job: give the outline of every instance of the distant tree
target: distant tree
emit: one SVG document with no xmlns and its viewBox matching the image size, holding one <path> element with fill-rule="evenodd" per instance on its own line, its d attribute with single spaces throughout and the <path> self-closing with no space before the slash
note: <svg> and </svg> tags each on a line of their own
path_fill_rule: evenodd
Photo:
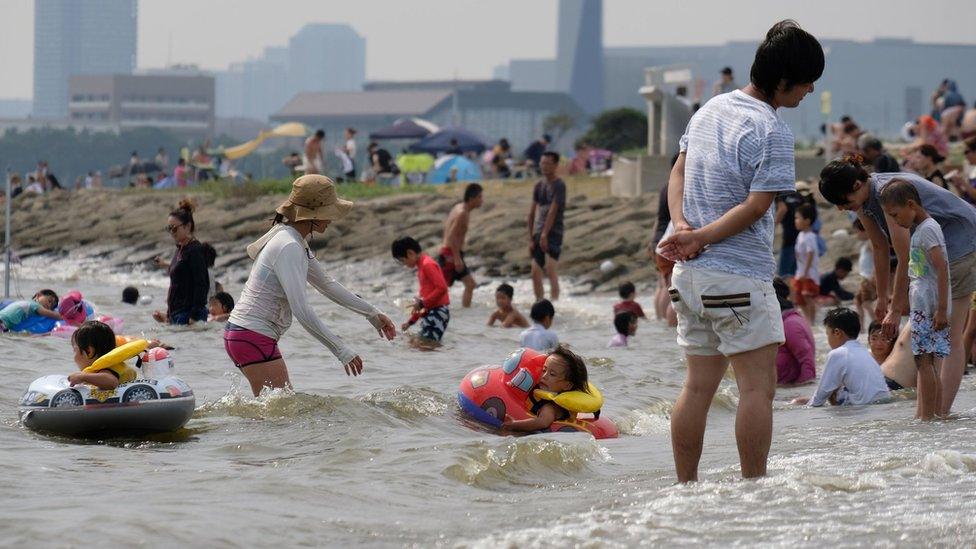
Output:
<svg viewBox="0 0 976 549">
<path fill-rule="evenodd" d="M 549 134 L 553 138 L 553 143 L 557 143 L 565 134 L 576 126 L 576 119 L 572 115 L 565 113 L 557 113 L 547 116 L 543 121 L 543 133 Z"/>
<path fill-rule="evenodd" d="M 602 112 L 593 119 L 592 126 L 581 140 L 594 147 L 620 152 L 630 149 L 646 147 L 647 143 L 648 124 L 646 115 L 640 111 L 632 108 L 619 108 Z"/>
</svg>

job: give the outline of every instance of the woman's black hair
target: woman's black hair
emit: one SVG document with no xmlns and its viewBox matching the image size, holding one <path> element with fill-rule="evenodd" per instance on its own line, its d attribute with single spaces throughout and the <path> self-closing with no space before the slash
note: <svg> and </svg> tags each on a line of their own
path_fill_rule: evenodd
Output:
<svg viewBox="0 0 976 549">
<path fill-rule="evenodd" d="M 857 339 L 861 329 L 861 321 L 859 315 L 854 311 L 848 308 L 841 307 L 830 310 L 826 313 L 823 324 L 830 329 L 838 329 L 845 333 L 851 339 Z"/>
<path fill-rule="evenodd" d="M 631 323 L 637 318 L 635 314 L 628 311 L 624 311 L 615 315 L 614 320 L 614 326 L 617 333 L 623 335 L 629 335 L 629 328 Z"/>
<path fill-rule="evenodd" d="M 773 285 L 776 296 L 782 311 L 793 309 L 794 305 L 790 299 L 790 286 L 780 277 L 778 276 L 773 279 Z"/>
<path fill-rule="evenodd" d="M 391 246 L 391 252 L 394 259 L 400 259 L 405 258 L 408 250 L 411 250 L 418 254 L 421 254 L 422 249 L 418 241 L 411 237 L 406 236 L 394 240 Z"/>
<path fill-rule="evenodd" d="M 92 349 L 93 354 L 92 358 L 97 358 L 103 356 L 115 349 L 116 344 L 115 335 L 111 327 L 104 323 L 97 321 L 86 321 L 71 335 L 74 342 L 81 351 L 87 353 L 89 349 Z"/>
<path fill-rule="evenodd" d="M 854 192 L 854 186 L 858 181 L 867 183 L 869 175 L 863 164 L 863 158 L 859 155 L 847 155 L 840 159 L 830 162 L 820 173 L 819 189 L 822 196 L 829 202 L 836 205 L 846 205 L 848 195 Z"/>
<path fill-rule="evenodd" d="M 764 40 L 757 49 L 750 74 L 751 82 L 764 93 L 767 99 L 772 99 L 781 82 L 785 82 L 786 91 L 797 84 L 810 84 L 819 79 L 824 71 L 825 63 L 823 48 L 815 37 L 800 28 L 794 20 L 784 20 L 775 24 L 768 32 Z"/>
<path fill-rule="evenodd" d="M 189 199 L 187 198 L 180 201 L 176 209 L 170 212 L 169 216 L 176 218 L 182 225 L 188 225 L 191 233 L 195 233 L 195 223 L 192 215 L 196 205 Z"/>
<path fill-rule="evenodd" d="M 570 382 L 571 386 L 571 390 L 577 391 L 588 392 L 588 375 L 585 363 L 581 357 L 562 344 L 559 344 L 550 354 L 550 356 L 556 356 L 560 358 L 566 366 L 566 381 Z"/>
<path fill-rule="evenodd" d="M 506 295 L 511 299 L 514 297 L 514 288 L 510 285 L 506 283 L 501 283 L 496 290 L 496 292 L 500 292 Z"/>
</svg>

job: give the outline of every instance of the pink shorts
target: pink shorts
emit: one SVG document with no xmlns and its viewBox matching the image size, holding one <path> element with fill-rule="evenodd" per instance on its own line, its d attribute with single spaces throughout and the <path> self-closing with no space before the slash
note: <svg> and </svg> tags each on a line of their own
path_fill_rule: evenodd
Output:
<svg viewBox="0 0 976 549">
<path fill-rule="evenodd" d="M 276 360 L 282 357 L 277 345 L 277 341 L 267 336 L 227 322 L 224 335 L 225 350 L 236 366 L 241 368 L 254 364 Z"/>
</svg>

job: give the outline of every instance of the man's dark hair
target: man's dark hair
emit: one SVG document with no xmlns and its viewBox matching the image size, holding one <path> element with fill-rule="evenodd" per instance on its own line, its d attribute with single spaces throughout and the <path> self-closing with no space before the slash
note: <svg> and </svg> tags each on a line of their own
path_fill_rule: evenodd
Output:
<svg viewBox="0 0 976 549">
<path fill-rule="evenodd" d="M 533 305 L 530 311 L 530 318 L 535 321 L 540 323 L 547 317 L 553 318 L 555 314 L 555 310 L 553 305 L 548 299 L 543 299 L 533 304 Z"/>
<path fill-rule="evenodd" d="M 465 188 L 463 200 L 467 202 L 478 197 L 483 192 L 483 188 L 480 184 L 476 183 L 470 183 Z"/>
<path fill-rule="evenodd" d="M 636 290 L 635 286 L 632 282 L 628 281 L 621 284 L 618 288 L 618 293 L 622 299 L 627 299 L 631 295 L 635 294 Z"/>
<path fill-rule="evenodd" d="M 129 287 L 124 288 L 122 294 L 122 302 L 127 304 L 131 304 L 133 305 L 137 304 L 139 297 L 139 292 L 137 288 L 132 286 L 127 286 Z"/>
<path fill-rule="evenodd" d="M 721 74 L 729 75 L 730 77 L 733 73 L 733 69 L 731 67 L 727 66 L 720 71 Z"/>
<path fill-rule="evenodd" d="M 859 181 L 866 183 L 869 179 L 869 175 L 862 165 L 863 158 L 858 155 L 847 155 L 841 159 L 832 161 L 822 169 L 818 186 L 821 194 L 826 200 L 835 205 L 842 205 L 847 202 L 847 198 L 854 190 L 854 185 Z"/>
<path fill-rule="evenodd" d="M 798 214 L 805 219 L 814 222 L 817 218 L 817 208 L 813 205 L 808 203 L 804 203 L 797 207 L 796 212 Z"/>
<path fill-rule="evenodd" d="M 562 344 L 559 344 L 550 354 L 550 356 L 557 356 L 566 364 L 566 380 L 571 384 L 571 390 L 576 391 L 588 392 L 588 375 L 585 363 L 581 357 Z"/>
<path fill-rule="evenodd" d="M 87 353 L 89 348 L 93 350 L 93 358 L 101 357 L 115 349 L 116 344 L 115 335 L 111 327 L 104 323 L 97 321 L 86 321 L 71 335 L 74 342 L 81 351 Z"/>
<path fill-rule="evenodd" d="M 58 307 L 59 299 L 58 295 L 54 291 L 50 289 L 42 289 L 35 294 L 35 297 L 44 296 L 53 298 L 53 303 L 52 308 L 55 309 Z"/>
<path fill-rule="evenodd" d="M 858 138 L 858 145 L 861 150 L 869 150 L 882 151 L 883 147 L 882 141 L 874 135 L 865 133 Z"/>
<path fill-rule="evenodd" d="M 907 205 L 909 200 L 914 201 L 917 205 L 921 206 L 921 200 L 918 191 L 912 183 L 902 179 L 892 179 L 884 188 L 880 193 L 879 200 L 882 205 L 892 205 L 903 206 Z"/>
<path fill-rule="evenodd" d="M 314 135 L 318 138 L 324 138 L 325 136 L 325 131 L 322 129 L 320 129 L 316 131 Z"/>
<path fill-rule="evenodd" d="M 514 296 L 514 289 L 512 285 L 505 283 L 501 283 L 495 291 L 502 293 L 506 295 L 512 300 Z"/>
<path fill-rule="evenodd" d="M 552 142 L 552 137 L 548 134 L 543 134 L 542 136 L 542 140 L 544 140 L 547 144 L 551 144 Z"/>
<path fill-rule="evenodd" d="M 629 334 L 629 325 L 637 318 L 635 314 L 629 311 L 626 311 L 615 314 L 614 318 L 614 326 L 617 333 L 625 336 Z"/>
<path fill-rule="evenodd" d="M 201 252 L 204 258 L 207 267 L 213 267 L 215 263 L 217 257 L 217 253 L 214 247 L 209 243 L 201 243 Z"/>
<path fill-rule="evenodd" d="M 560 160 L 560 154 L 554 151 L 546 151 L 540 156 L 543 157 L 549 157 L 557 166 Z"/>
<path fill-rule="evenodd" d="M 218 292 L 214 294 L 213 299 L 217 300 L 224 308 L 228 312 L 233 311 L 235 304 L 233 297 L 229 293 L 225 292 Z"/>
<path fill-rule="evenodd" d="M 849 338 L 856 340 L 861 330 L 861 321 L 859 315 L 854 311 L 845 307 L 841 307 L 830 310 L 826 314 L 823 323 L 827 328 L 834 329 L 838 329 L 845 333 Z"/>
<path fill-rule="evenodd" d="M 813 83 L 821 77 L 825 66 L 825 60 L 822 47 L 816 38 L 800 28 L 794 20 L 783 20 L 774 25 L 768 32 L 764 40 L 757 49 L 750 74 L 751 81 L 769 100 L 773 98 L 781 82 L 785 83 L 786 91 L 795 85 Z"/>
<path fill-rule="evenodd" d="M 418 254 L 421 254 L 422 249 L 418 241 L 413 238 L 408 236 L 404 236 L 393 241 L 391 248 L 392 256 L 396 259 L 400 259 L 405 258 L 408 250 L 411 250 Z"/>
<path fill-rule="evenodd" d="M 844 270 L 849 272 L 853 270 L 853 265 L 851 259 L 847 257 L 839 257 L 835 263 L 835 269 Z"/>
</svg>

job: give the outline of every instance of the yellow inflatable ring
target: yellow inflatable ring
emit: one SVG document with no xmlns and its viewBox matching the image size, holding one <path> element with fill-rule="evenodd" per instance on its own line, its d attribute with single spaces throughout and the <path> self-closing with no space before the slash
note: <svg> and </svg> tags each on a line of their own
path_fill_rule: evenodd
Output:
<svg viewBox="0 0 976 549">
<path fill-rule="evenodd" d="M 603 402 L 602 393 L 591 383 L 587 382 L 587 388 L 589 392 L 577 391 L 568 391 L 561 393 L 555 393 L 538 389 L 532 392 L 536 399 L 552 401 L 559 406 L 572 413 L 596 413 L 601 409 Z"/>
<path fill-rule="evenodd" d="M 95 360 L 90 366 L 83 370 L 87 372 L 95 372 L 123 362 L 138 355 L 148 347 L 148 341 L 142 339 L 138 339 L 120 346 Z"/>
</svg>

